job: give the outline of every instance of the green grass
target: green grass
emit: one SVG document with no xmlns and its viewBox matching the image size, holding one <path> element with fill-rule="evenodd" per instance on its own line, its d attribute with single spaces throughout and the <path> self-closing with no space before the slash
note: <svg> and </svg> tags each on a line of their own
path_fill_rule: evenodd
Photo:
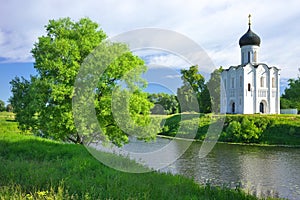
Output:
<svg viewBox="0 0 300 200">
<path fill-rule="evenodd" d="M 254 197 L 246 194 L 239 189 L 235 190 L 231 190 L 224 188 L 205 186 L 201 186 L 190 179 L 181 176 L 155 172 L 136 174 L 121 172 L 110 168 L 102 164 L 88 153 L 85 147 L 81 145 L 67 144 L 62 143 L 27 135 L 23 135 L 13 128 L 16 126 L 15 122 L 5 120 L 10 120 L 7 114 L 0 114 L 1 128 L 1 130 L 13 130 L 12 133 L 0 131 L 0 199 L 108 199 L 258 199 Z M 130 160 L 105 153 L 99 153 L 99 156 L 111 157 L 119 163 L 129 167 L 141 167 Z"/>
<path fill-rule="evenodd" d="M 5 112 L 0 112 L 0 133 L 19 133 L 20 131 L 18 129 L 18 123 L 16 122 L 14 122 L 14 115 L 13 113 Z"/>
</svg>

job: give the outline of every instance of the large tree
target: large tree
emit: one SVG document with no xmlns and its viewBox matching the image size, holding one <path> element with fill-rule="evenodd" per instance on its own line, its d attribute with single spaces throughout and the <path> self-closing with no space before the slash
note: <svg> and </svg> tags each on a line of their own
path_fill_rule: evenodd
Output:
<svg viewBox="0 0 300 200">
<path fill-rule="evenodd" d="M 188 111 L 192 110 L 191 105 L 193 106 L 195 99 L 193 96 L 197 98 L 200 112 L 207 113 L 212 112 L 219 113 L 220 109 L 220 75 L 223 70 L 222 67 L 213 71 L 211 74 L 209 81 L 206 84 L 204 76 L 199 73 L 198 66 L 192 66 L 188 69 L 181 70 L 183 85 L 181 88 L 178 88 L 177 93 L 178 99 L 182 100 L 185 99 L 185 102 L 190 102 L 185 105 L 179 105 L 184 109 L 182 110 Z"/>
<path fill-rule="evenodd" d="M 92 53 L 96 59 L 101 60 L 111 57 L 111 53 L 109 51 L 102 54 L 94 50 L 98 45 L 106 39 L 106 34 L 99 28 L 98 24 L 87 18 L 80 19 L 78 22 L 74 22 L 67 18 L 56 20 L 50 20 L 46 27 L 46 35 L 39 37 L 32 50 L 32 53 L 35 60 L 34 66 L 38 75 L 28 80 L 16 78 L 11 82 L 13 95 L 10 100 L 15 112 L 17 113 L 17 119 L 24 130 L 30 130 L 37 134 L 47 137 L 63 140 L 68 140 L 77 143 L 82 143 L 84 139 L 84 131 L 89 132 L 85 129 L 76 129 L 73 116 L 72 107 L 72 100 L 75 90 L 74 85 L 81 65 L 86 62 L 86 58 Z M 149 122 L 148 115 L 153 104 L 147 102 L 147 96 L 141 92 L 141 87 L 146 85 L 141 83 L 139 86 L 133 87 L 136 83 L 144 82 L 138 76 L 147 69 L 141 59 L 131 53 L 126 45 L 115 43 L 105 43 L 105 49 L 124 52 L 117 59 L 113 59 L 103 74 L 98 79 L 97 86 L 93 90 L 94 105 L 98 119 L 102 129 L 103 138 L 109 139 L 116 144 L 120 145 L 128 140 L 127 133 L 119 128 L 117 123 L 114 119 L 111 107 L 112 99 L 112 93 L 122 79 L 124 79 L 130 89 L 129 103 L 130 117 L 140 125 L 144 125 Z M 139 103 L 144 103 L 145 106 L 139 107 Z M 138 116 L 142 119 L 137 120 Z M 94 66 L 99 65 L 96 62 Z"/>
<path fill-rule="evenodd" d="M 220 112 L 220 82 L 221 73 L 223 70 L 222 66 L 217 69 L 216 69 L 211 73 L 209 81 L 206 84 L 209 91 L 209 95 L 211 100 L 211 109 L 210 107 L 211 112 L 218 113 Z"/>
<path fill-rule="evenodd" d="M 183 86 L 177 89 L 177 97 L 180 103 L 180 108 L 181 112 L 188 111 L 195 111 L 206 112 L 205 106 L 206 107 L 207 102 L 204 96 L 200 96 L 202 92 L 207 89 L 205 85 L 205 80 L 204 76 L 199 73 L 199 70 L 197 65 L 193 66 L 192 66 L 188 69 L 182 69 L 181 72 L 181 78 L 183 82 Z M 184 104 L 181 102 L 185 102 Z"/>
</svg>

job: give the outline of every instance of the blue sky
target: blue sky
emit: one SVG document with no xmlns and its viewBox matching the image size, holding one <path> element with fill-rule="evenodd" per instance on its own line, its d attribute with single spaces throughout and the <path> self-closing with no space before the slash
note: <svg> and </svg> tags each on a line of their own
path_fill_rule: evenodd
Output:
<svg viewBox="0 0 300 200">
<path fill-rule="evenodd" d="M 198 43 L 206 52 L 214 63 L 214 67 L 222 66 L 226 67 L 240 64 L 240 49 L 238 45 L 238 40 L 247 30 L 248 13 L 252 13 L 252 30 L 260 36 L 262 41 L 259 56 L 259 60 L 271 66 L 278 66 L 281 70 L 281 77 L 284 81 L 290 78 L 295 78 L 299 75 L 300 59 L 300 14 L 299 10 L 300 4 L 298 0 L 275 1 L 269 0 L 247 0 L 243 1 L 237 0 L 191 0 L 187 1 L 177 0 L 167 0 L 163 1 L 155 0 L 150 1 L 130 0 L 123 1 L 111 0 L 67 0 L 63 1 L 55 0 L 45 0 L 41 1 L 29 0 L 25 1 L 13 0 L 0 0 L 0 99 L 7 101 L 10 94 L 9 81 L 16 76 L 28 77 L 35 72 L 32 66 L 33 60 L 30 51 L 38 37 L 45 34 L 44 27 L 50 19 L 57 19 L 63 17 L 71 17 L 74 21 L 86 16 L 100 24 L 101 28 L 111 37 L 124 32 L 140 28 L 152 27 L 172 30 L 184 35 Z M 157 53 L 145 57 L 152 66 L 160 65 L 169 68 L 174 68 L 175 72 L 189 66 L 175 56 Z M 172 80 L 170 85 L 175 86 L 180 80 L 177 74 L 167 73 L 165 68 L 154 68 L 150 72 L 161 76 L 150 75 L 160 80 Z M 171 87 L 166 90 L 173 90 Z"/>
</svg>

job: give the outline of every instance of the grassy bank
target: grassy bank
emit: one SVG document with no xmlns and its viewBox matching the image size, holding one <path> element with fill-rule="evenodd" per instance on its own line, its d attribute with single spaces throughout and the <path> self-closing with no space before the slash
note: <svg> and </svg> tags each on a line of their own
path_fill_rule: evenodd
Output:
<svg viewBox="0 0 300 200">
<path fill-rule="evenodd" d="M 244 143 L 269 144 L 270 145 L 300 145 L 300 115 L 231 115 L 221 116 L 209 114 L 205 115 L 201 114 L 199 118 L 194 114 L 184 114 L 191 116 L 182 118 L 180 115 L 174 115 L 167 118 L 162 131 L 161 135 L 181 137 L 184 138 L 195 138 L 189 131 L 190 130 L 180 131 L 179 126 L 190 127 L 198 127 L 195 139 L 202 140 L 206 137 L 206 134 L 210 125 L 217 122 L 220 118 L 224 117 L 224 124 L 220 136 L 219 141 L 225 142 Z"/>
<path fill-rule="evenodd" d="M 190 179 L 177 175 L 163 174 L 155 172 L 140 174 L 133 174 L 117 171 L 102 164 L 89 154 L 87 150 L 82 145 L 65 144 L 32 136 L 19 134 L 16 128 L 16 123 L 12 121 L 8 114 L 0 114 L 1 127 L 0 136 L 0 199 L 258 199 L 239 190 L 221 189 L 217 187 L 205 186 L 200 186 Z M 129 160 L 118 156 L 119 162 L 129 167 L 141 167 Z M 115 155 L 107 154 L 103 153 L 103 156 L 111 156 L 115 158 Z"/>
</svg>

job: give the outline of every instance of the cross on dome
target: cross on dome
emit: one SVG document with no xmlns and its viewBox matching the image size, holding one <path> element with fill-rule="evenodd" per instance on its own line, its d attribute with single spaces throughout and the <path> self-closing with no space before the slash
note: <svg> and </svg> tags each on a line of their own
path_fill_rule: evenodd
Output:
<svg viewBox="0 0 300 200">
<path fill-rule="evenodd" d="M 248 21 L 249 19 L 248 24 L 250 28 L 251 25 L 251 14 L 248 15 Z"/>
</svg>

